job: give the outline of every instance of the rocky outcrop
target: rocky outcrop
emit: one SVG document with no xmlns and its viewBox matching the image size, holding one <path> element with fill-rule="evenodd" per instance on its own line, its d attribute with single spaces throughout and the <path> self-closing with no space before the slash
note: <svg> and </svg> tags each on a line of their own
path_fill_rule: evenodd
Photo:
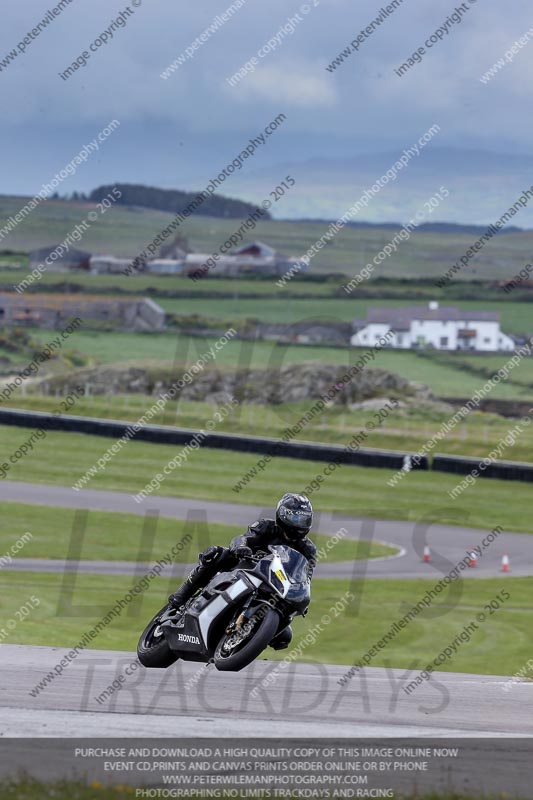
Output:
<svg viewBox="0 0 533 800">
<path fill-rule="evenodd" d="M 181 390 L 181 398 L 218 403 L 233 395 L 243 403 L 276 405 L 283 403 L 292 403 L 321 397 L 334 387 L 339 387 L 334 396 L 334 402 L 344 405 L 351 405 L 376 397 L 394 397 L 417 400 L 432 400 L 432 395 L 426 387 L 412 383 L 398 375 L 385 370 L 367 367 L 344 384 L 343 379 L 349 369 L 345 366 L 320 363 L 306 363 L 265 369 L 222 371 L 209 367 L 193 377 L 192 382 Z M 184 374 L 182 369 L 105 366 L 96 368 L 82 369 L 44 379 L 40 382 L 40 389 L 44 394 L 67 393 L 76 386 L 83 386 L 89 395 L 137 393 L 157 396 L 169 389 Z"/>
</svg>

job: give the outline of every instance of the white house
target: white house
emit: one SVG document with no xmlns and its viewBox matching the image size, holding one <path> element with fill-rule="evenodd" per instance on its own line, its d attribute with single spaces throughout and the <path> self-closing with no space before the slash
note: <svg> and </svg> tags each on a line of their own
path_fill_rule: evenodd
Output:
<svg viewBox="0 0 533 800">
<path fill-rule="evenodd" d="M 500 330 L 500 316 L 497 312 L 481 311 L 469 311 L 450 306 L 440 307 L 438 302 L 430 302 L 428 306 L 415 306 L 400 308 L 370 308 L 365 321 L 355 321 L 354 326 L 355 331 L 351 339 L 352 346 L 370 346 L 375 344 L 383 335 L 392 330 L 396 335 L 390 339 L 390 347 L 399 349 L 422 348 L 430 346 L 440 350 L 470 350 L 483 352 L 498 351 L 511 351 L 515 349 L 514 340 Z"/>
</svg>

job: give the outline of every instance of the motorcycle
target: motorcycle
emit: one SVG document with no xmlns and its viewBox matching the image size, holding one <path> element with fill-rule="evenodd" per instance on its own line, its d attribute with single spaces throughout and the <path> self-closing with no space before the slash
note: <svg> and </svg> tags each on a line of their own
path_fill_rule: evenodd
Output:
<svg viewBox="0 0 533 800">
<path fill-rule="evenodd" d="M 179 610 L 169 605 L 160 610 L 149 623 L 140 637 L 137 652 L 140 663 L 149 668 L 167 668 L 180 658 L 187 661 L 212 662 L 220 671 L 239 671 L 251 663 L 268 645 L 277 634 L 298 615 L 306 616 L 310 599 L 309 563 L 302 554 L 286 545 L 268 545 L 268 552 L 262 551 L 239 562 L 233 570 L 219 573 Z"/>
</svg>

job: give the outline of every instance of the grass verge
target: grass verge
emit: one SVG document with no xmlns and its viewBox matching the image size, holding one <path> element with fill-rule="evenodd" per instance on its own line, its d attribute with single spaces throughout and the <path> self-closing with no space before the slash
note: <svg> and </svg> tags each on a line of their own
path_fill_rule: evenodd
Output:
<svg viewBox="0 0 533 800">
<path fill-rule="evenodd" d="M 439 671 L 505 675 L 513 675 L 531 656 L 531 615 L 533 608 L 530 578 L 507 577 L 456 581 L 428 609 L 420 613 L 372 659 L 371 666 L 421 670 L 461 633 L 480 611 L 486 613 L 486 621 L 480 623 L 469 641 L 461 643 L 454 656 L 438 667 Z M 412 580 L 321 580 L 313 583 L 310 611 L 305 619 L 298 618 L 294 623 L 294 647 L 306 639 L 296 660 L 348 665 L 362 657 L 391 627 L 392 622 L 402 617 L 436 582 L 424 579 Z M 2 577 L 1 617 L 6 621 L 15 618 L 17 610 L 33 595 L 41 602 L 24 620 L 10 629 L 3 643 L 52 646 L 70 648 L 112 608 L 116 601 L 127 593 L 135 581 L 125 577 L 110 577 L 82 574 L 77 576 L 71 595 L 72 606 L 65 602 L 66 592 L 57 575 L 26 572 L 3 572 Z M 91 643 L 91 648 L 134 651 L 141 631 L 150 617 L 160 608 L 173 585 L 167 579 L 155 579 L 145 593 L 105 627 Z M 504 587 L 511 597 L 494 613 L 487 612 L 485 607 Z M 349 589 L 356 595 L 356 602 L 339 613 L 334 610 L 335 604 Z M 283 659 L 288 653 L 267 650 L 268 658 Z"/>
<path fill-rule="evenodd" d="M 390 470 L 344 465 L 324 480 L 320 491 L 309 494 L 316 510 L 348 513 L 359 516 L 406 520 L 426 520 L 435 522 L 466 525 L 489 530 L 500 524 L 505 531 L 533 533 L 533 522 L 530 511 L 531 486 L 526 483 L 481 478 L 452 502 L 448 494 L 456 484 L 459 476 L 429 472 L 410 472 L 394 489 L 386 483 L 393 476 Z M 158 494 L 186 498 L 258 505 L 269 510 L 286 491 L 303 491 L 326 465 L 318 462 L 281 458 L 272 459 L 267 469 L 240 491 L 231 489 L 258 462 L 259 456 L 201 448 L 193 453 L 184 468 L 176 469 L 162 484 Z M 71 487 L 103 454 L 114 440 L 80 434 L 52 432 L 43 439 L 38 439 L 29 453 L 9 469 L 7 479 Z M 121 491 L 136 494 L 176 455 L 177 447 L 130 441 L 109 464 L 104 472 L 98 472 L 84 488 Z M 12 454 L 31 436 L 28 429 L 0 426 L 3 454 Z M 145 508 L 151 508 L 149 497 L 144 503 Z"/>
<path fill-rule="evenodd" d="M 366 437 L 363 446 L 372 448 L 417 451 L 452 417 L 455 411 L 428 405 L 423 407 L 417 404 L 394 411 L 380 426 L 369 432 L 365 429 Z M 446 435 L 439 443 L 439 452 L 484 458 L 519 421 L 492 414 L 474 411 Z M 275 406 L 241 405 L 217 426 L 217 431 L 281 439 L 287 427 L 296 425 L 312 405 L 312 401 Z M 345 445 L 370 422 L 378 418 L 376 409 L 348 409 L 342 406 L 333 406 L 310 422 L 296 439 Z M 74 415 L 135 422 L 144 415 L 154 399 L 144 395 L 126 395 L 80 397 L 72 409 Z M 199 430 L 205 428 L 206 421 L 213 417 L 216 406 L 205 402 L 180 400 L 179 403 L 169 402 L 162 411 L 153 417 L 152 423 Z M 9 405 L 21 409 L 51 413 L 57 410 L 59 399 L 51 396 L 31 395 L 24 397 L 19 396 L 9 400 Z M 512 447 L 512 460 L 528 462 L 532 460 L 533 446 L 533 428 L 526 428 Z M 385 399 L 376 399 L 377 407 L 386 403 Z"/>
<path fill-rule="evenodd" d="M 0 782 L 0 795 L 3 800 L 118 800 L 118 798 L 135 795 L 135 789 L 125 784 L 118 784 L 114 786 L 105 786 L 97 780 L 87 783 L 75 780 L 66 780 L 46 782 L 29 777 L 23 777 L 19 779 Z"/>
<path fill-rule="evenodd" d="M 84 560 L 133 561 L 138 559 L 144 562 L 154 561 L 166 555 L 177 542 L 183 541 L 187 544 L 173 559 L 178 562 L 187 563 L 196 560 L 198 552 L 213 544 L 227 545 L 233 537 L 242 533 L 242 528 L 215 523 L 175 520 L 158 517 L 154 522 L 152 546 L 146 551 L 140 552 L 143 532 L 147 530 L 145 518 L 138 515 L 96 511 L 90 511 L 87 517 L 87 523 L 79 542 L 81 550 L 80 558 Z M 69 550 L 77 541 L 74 510 L 64 508 L 7 503 L 0 503 L 0 515 L 2 519 L 2 530 L 0 534 L 0 555 L 9 551 L 26 532 L 31 532 L 33 537 L 16 556 L 20 558 L 39 558 L 62 559 L 70 557 Z M 354 560 L 358 558 L 358 541 L 341 539 L 327 553 L 325 549 L 330 537 L 314 533 L 312 537 L 319 549 L 324 548 L 324 563 Z M 397 552 L 396 548 L 373 542 L 367 557 L 374 558 L 393 555 Z"/>
<path fill-rule="evenodd" d="M 76 781 L 68 780 L 51 783 L 47 783 L 31 778 L 21 778 L 20 780 L 0 782 L 0 791 L 2 800 L 117 800 L 117 798 L 134 795 L 136 790 L 127 784 L 119 784 L 115 786 L 105 786 L 96 781 L 86 784 Z M 475 797 L 484 800 L 502 800 L 503 796 L 487 795 L 456 793 L 443 793 L 416 794 L 417 800 L 470 800 Z M 512 796 L 506 793 L 505 800 L 521 800 L 516 796 Z M 395 797 L 408 799 L 406 795 L 396 793 Z M 240 797 L 250 797 L 249 793 L 242 793 Z M 294 794 L 293 797 L 302 796 Z"/>
</svg>

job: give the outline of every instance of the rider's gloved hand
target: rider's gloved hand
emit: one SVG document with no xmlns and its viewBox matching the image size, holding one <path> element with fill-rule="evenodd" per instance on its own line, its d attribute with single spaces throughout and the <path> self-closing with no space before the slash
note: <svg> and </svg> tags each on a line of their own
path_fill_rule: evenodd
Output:
<svg viewBox="0 0 533 800">
<path fill-rule="evenodd" d="M 236 557 L 240 559 L 250 558 L 253 554 L 252 550 L 246 546 L 240 546 L 235 548 L 233 552 Z"/>
<path fill-rule="evenodd" d="M 209 546 L 206 550 L 199 554 L 199 560 L 202 565 L 206 566 L 215 562 L 221 553 L 223 548 L 219 546 Z"/>
</svg>

